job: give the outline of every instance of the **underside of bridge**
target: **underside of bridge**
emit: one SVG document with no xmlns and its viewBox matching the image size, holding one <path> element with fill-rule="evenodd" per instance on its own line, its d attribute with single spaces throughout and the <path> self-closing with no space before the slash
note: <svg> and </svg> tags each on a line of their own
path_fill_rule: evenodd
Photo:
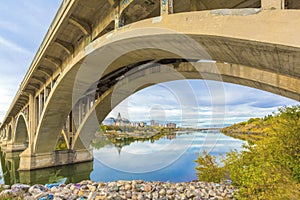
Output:
<svg viewBox="0 0 300 200">
<path fill-rule="evenodd" d="M 165 0 L 158 1 L 150 0 L 123 0 L 119 1 L 109 0 L 68 0 L 63 2 L 40 48 L 35 57 L 1 126 L 2 148 L 10 151 L 27 149 L 21 154 L 20 171 L 93 160 L 93 156 L 89 146 L 92 137 L 102 121 L 115 106 L 130 95 L 150 85 L 173 80 L 192 79 L 214 80 L 238 84 L 260 89 L 291 98 L 300 101 L 299 79 L 300 75 L 300 43 L 299 34 L 300 2 L 296 0 Z M 61 137 L 66 141 L 67 149 L 56 151 L 57 143 Z"/>
</svg>

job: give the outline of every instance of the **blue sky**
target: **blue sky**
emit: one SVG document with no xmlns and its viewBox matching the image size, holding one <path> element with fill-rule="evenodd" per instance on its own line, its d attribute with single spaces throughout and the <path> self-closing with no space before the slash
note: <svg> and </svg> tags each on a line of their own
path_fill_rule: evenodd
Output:
<svg viewBox="0 0 300 200">
<path fill-rule="evenodd" d="M 245 120 L 250 117 L 261 117 L 274 111 L 280 106 L 296 104 L 297 102 L 289 99 L 265 92 L 250 88 L 230 84 L 192 80 L 187 82 L 193 90 L 194 95 L 194 99 L 197 105 L 183 111 L 181 103 L 171 94 L 173 89 L 181 86 L 182 82 L 173 82 L 162 84 L 147 88 L 131 96 L 123 103 L 118 106 L 109 116 L 116 116 L 119 111 L 126 117 L 133 121 L 144 120 L 149 120 L 153 118 L 169 121 L 181 121 L 184 112 L 184 120 L 186 124 L 192 123 L 205 124 L 209 123 L 212 115 L 224 119 L 224 123 L 231 123 Z M 61 2 L 60 0 L 43 1 L 39 0 L 24 1 L 24 0 L 1 1 L 0 12 L 0 121 L 2 121 L 25 74 L 28 69 L 33 58 L 46 33 L 51 22 Z M 220 88 L 224 88 L 224 92 L 216 93 L 212 96 L 207 85 L 213 84 Z M 224 111 L 222 114 L 214 112 L 213 107 L 218 109 Z M 217 102 L 212 105 L 212 101 Z"/>
</svg>

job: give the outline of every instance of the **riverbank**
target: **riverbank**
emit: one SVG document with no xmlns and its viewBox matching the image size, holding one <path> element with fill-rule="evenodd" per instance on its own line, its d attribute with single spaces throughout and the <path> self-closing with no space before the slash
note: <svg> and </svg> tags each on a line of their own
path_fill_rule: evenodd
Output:
<svg viewBox="0 0 300 200">
<path fill-rule="evenodd" d="M 135 200 L 152 199 L 203 199 L 210 200 L 233 199 L 234 193 L 238 191 L 232 185 L 201 182 L 196 181 L 179 183 L 161 182 L 148 182 L 140 180 L 108 182 L 107 183 L 101 182 L 94 182 L 89 180 L 87 181 L 81 181 L 80 183 L 60 184 L 52 184 L 40 185 L 38 184 L 31 186 L 23 184 L 15 184 L 11 186 L 5 185 L 1 185 L 0 199 L 18 199 L 33 200 L 40 199 L 38 200 L 54 199 L 58 200 L 62 199 L 75 200 L 87 199 L 89 200 L 94 199 L 98 200 L 107 199 L 131 199 Z"/>
<path fill-rule="evenodd" d="M 255 143 L 260 140 L 272 134 L 272 128 L 271 128 L 274 122 L 272 120 L 272 116 L 266 116 L 268 117 L 260 118 L 251 118 L 247 121 L 238 123 L 231 126 L 225 127 L 221 129 L 221 132 L 227 136 L 246 141 L 250 143 Z"/>
</svg>

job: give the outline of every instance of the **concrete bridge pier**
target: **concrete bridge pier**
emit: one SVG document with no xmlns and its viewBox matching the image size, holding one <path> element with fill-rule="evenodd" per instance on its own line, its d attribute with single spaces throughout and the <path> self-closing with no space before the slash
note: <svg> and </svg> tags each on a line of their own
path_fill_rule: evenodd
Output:
<svg viewBox="0 0 300 200">
<path fill-rule="evenodd" d="M 19 169 L 17 169 L 21 171 L 26 170 L 31 170 L 58 166 L 72 164 L 85 162 L 92 161 L 93 159 L 93 153 L 92 149 L 69 150 L 62 150 L 45 153 L 32 153 L 29 147 L 25 151 L 20 154 L 20 162 Z"/>
</svg>

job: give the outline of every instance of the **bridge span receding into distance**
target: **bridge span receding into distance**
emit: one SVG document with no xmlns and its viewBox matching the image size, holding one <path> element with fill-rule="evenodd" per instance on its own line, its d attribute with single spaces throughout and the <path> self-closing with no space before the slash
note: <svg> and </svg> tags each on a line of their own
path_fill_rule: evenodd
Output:
<svg viewBox="0 0 300 200">
<path fill-rule="evenodd" d="M 89 161 L 94 158 L 89 146 L 92 137 L 102 121 L 116 105 L 135 92 L 151 85 L 172 80 L 189 79 L 200 79 L 222 81 L 256 88 L 300 101 L 300 1 L 295 0 L 139 0 L 63 0 L 61 5 L 13 100 L 0 127 L 1 149 L 7 152 L 21 151 L 19 170 L 29 170 Z M 66 141 L 67 149 L 58 151 L 56 146 L 60 136 Z M 200 62 L 207 60 L 214 62 Z"/>
</svg>

